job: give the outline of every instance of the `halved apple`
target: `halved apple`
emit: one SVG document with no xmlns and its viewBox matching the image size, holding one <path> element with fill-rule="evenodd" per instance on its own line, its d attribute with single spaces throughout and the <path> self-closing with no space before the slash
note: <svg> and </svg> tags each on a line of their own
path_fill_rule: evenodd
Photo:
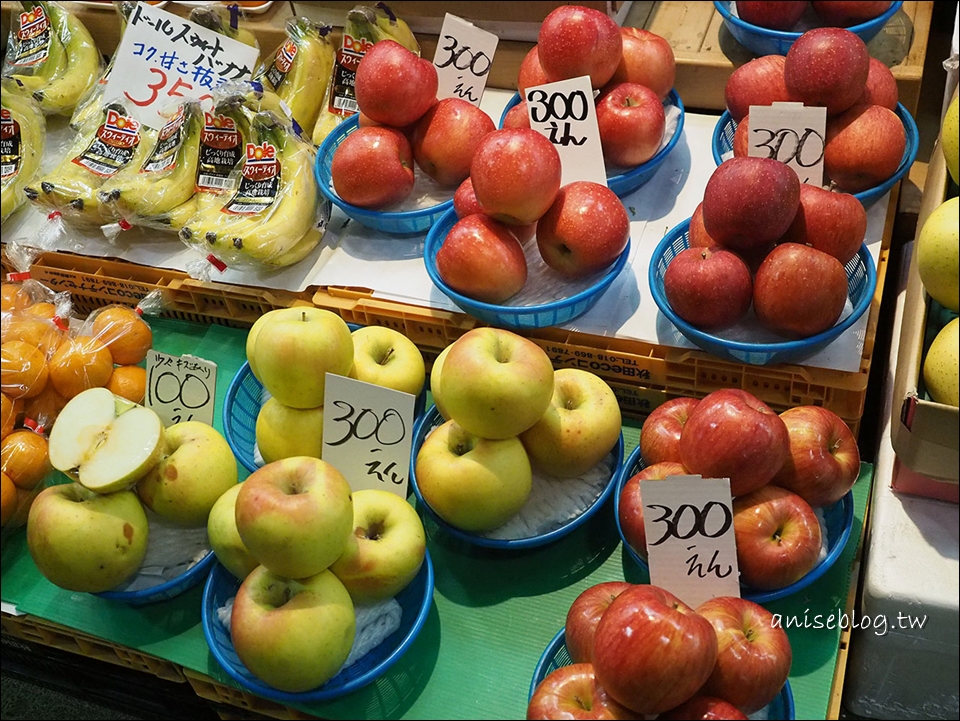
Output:
<svg viewBox="0 0 960 721">
<path fill-rule="evenodd" d="M 100 493 L 109 493 L 130 488 L 157 464 L 163 449 L 164 429 L 162 421 L 154 411 L 120 398 L 105 388 L 93 388 L 82 392 L 68 402 L 58 416 L 51 431 L 49 441 L 49 457 L 52 465 L 90 490 Z"/>
</svg>

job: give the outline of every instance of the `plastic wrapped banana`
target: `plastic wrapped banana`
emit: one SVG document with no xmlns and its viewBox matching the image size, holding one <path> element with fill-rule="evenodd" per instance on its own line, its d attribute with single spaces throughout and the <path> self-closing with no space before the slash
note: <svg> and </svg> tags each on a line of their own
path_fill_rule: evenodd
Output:
<svg viewBox="0 0 960 721">
<path fill-rule="evenodd" d="M 2 214 L 0 220 L 4 220 L 28 199 L 23 190 L 38 175 L 45 145 L 45 118 L 38 105 L 30 96 L 28 91 L 11 78 L 3 78 L 2 83 L 2 96 L 0 116 L 0 149 L 2 173 Z"/>
<path fill-rule="evenodd" d="M 240 26 L 233 16 L 234 11 L 238 16 L 242 14 L 242 10 L 236 5 L 229 7 L 217 4 L 209 4 L 193 8 L 188 16 L 189 20 L 220 34 L 260 50 L 259 44 L 254 34 L 249 30 Z"/>
</svg>

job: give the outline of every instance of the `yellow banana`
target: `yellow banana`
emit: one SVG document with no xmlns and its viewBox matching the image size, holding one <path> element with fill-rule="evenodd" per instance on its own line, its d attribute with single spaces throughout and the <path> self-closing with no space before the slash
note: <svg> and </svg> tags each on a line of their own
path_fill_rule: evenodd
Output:
<svg viewBox="0 0 960 721">
<path fill-rule="evenodd" d="M 56 3 L 48 3 L 51 15 L 51 23 L 56 30 L 64 47 L 66 55 L 66 67 L 62 73 L 45 86 L 35 91 L 34 96 L 46 114 L 71 114 L 81 98 L 96 81 L 100 74 L 101 68 L 100 55 L 92 36 L 76 15 L 65 10 Z"/>
<path fill-rule="evenodd" d="M 110 60 L 97 82 L 80 98 L 71 116 L 70 125 L 72 129 L 77 130 L 82 126 L 88 117 L 99 114 L 103 100 L 103 95 L 114 65 L 114 56 Z M 120 35 L 122 36 L 126 26 L 126 22 L 135 7 L 135 2 L 126 1 L 113 3 L 118 12 L 120 25 Z"/>
<path fill-rule="evenodd" d="M 371 23 L 377 40 L 391 39 L 396 41 L 415 54 L 420 55 L 421 51 L 419 43 L 406 22 L 392 13 L 386 5 L 381 3 L 374 7 L 366 6 L 359 6 L 353 11 L 373 12 L 374 17 Z"/>
<path fill-rule="evenodd" d="M 67 56 L 62 42 L 51 20 L 49 2 L 21 2 L 19 4 L 25 13 L 29 14 L 37 7 L 42 9 L 48 23 L 47 38 L 46 58 L 35 66 L 35 72 L 28 74 L 12 72 L 11 76 L 32 92 L 42 89 L 64 72 L 67 66 Z M 14 54 L 20 40 L 14 38 Z"/>
<path fill-rule="evenodd" d="M 234 28 L 229 21 L 229 9 L 224 6 L 212 5 L 195 7 L 189 14 L 189 20 L 220 34 L 259 50 L 259 44 L 253 33 L 247 29 L 239 27 Z"/>
<path fill-rule="evenodd" d="M 33 180 L 40 168 L 45 142 L 45 119 L 36 102 L 26 94 L 26 90 L 18 87 L 16 81 L 5 77 L 2 82 L 2 109 L 3 145 L 4 151 L 2 161 L 3 170 L 2 189 L 2 210 L 0 220 L 4 220 L 27 200 L 23 189 Z"/>
</svg>

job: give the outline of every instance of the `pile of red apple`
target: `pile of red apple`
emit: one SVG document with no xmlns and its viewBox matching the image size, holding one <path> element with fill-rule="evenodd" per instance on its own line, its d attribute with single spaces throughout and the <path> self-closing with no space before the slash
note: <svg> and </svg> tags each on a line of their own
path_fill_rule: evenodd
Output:
<svg viewBox="0 0 960 721">
<path fill-rule="evenodd" d="M 846 0 L 783 0 L 776 2 L 770 2 L 766 0 L 737 0 L 734 4 L 739 18 L 745 22 L 764 28 L 783 31 L 788 31 L 795 27 L 810 7 L 825 25 L 836 27 L 848 27 L 866 22 L 880 16 L 891 6 L 891 0 L 858 0 L 853 2 Z"/>
<path fill-rule="evenodd" d="M 819 561 L 824 538 L 814 508 L 834 504 L 850 491 L 859 476 L 860 458 L 856 440 L 846 423 L 829 409 L 811 405 L 795 407 L 778 414 L 750 393 L 736 389 L 721 389 L 699 399 L 683 397 L 667 401 L 649 414 L 641 429 L 640 450 L 645 467 L 625 482 L 618 504 L 618 516 L 624 539 L 642 557 L 647 557 L 640 484 L 641 480 L 665 480 L 672 476 L 696 474 L 706 478 L 729 478 L 733 499 L 734 527 L 741 584 L 756 590 L 774 590 L 787 586 L 805 576 Z"/>
</svg>

